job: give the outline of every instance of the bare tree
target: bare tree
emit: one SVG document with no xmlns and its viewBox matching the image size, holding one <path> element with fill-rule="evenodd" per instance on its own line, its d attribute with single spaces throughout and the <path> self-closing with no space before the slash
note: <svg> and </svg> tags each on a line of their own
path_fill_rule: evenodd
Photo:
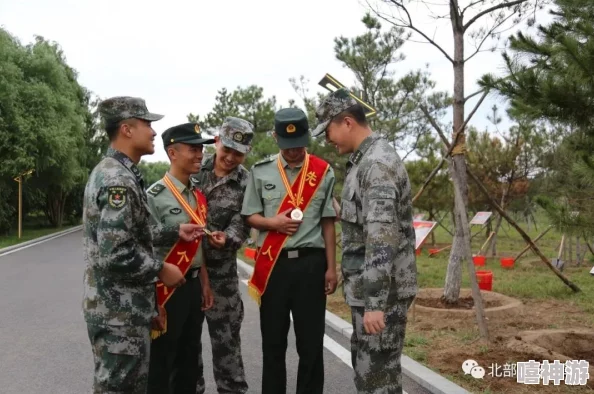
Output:
<svg viewBox="0 0 594 394">
<path fill-rule="evenodd" d="M 432 45 L 452 64 L 454 80 L 453 93 L 453 125 L 451 151 L 452 158 L 449 163 L 450 173 L 454 184 L 455 206 L 455 232 L 444 287 L 444 300 L 449 303 L 454 303 L 459 299 L 462 275 L 462 261 L 471 259 L 469 220 L 467 216 L 468 196 L 468 186 L 465 153 L 465 128 L 476 109 L 465 120 L 465 104 L 482 91 L 465 96 L 464 76 L 466 63 L 481 52 L 497 50 L 500 39 L 506 31 L 520 23 L 527 22 L 529 26 L 534 23 L 536 12 L 550 0 L 378 0 L 372 4 L 367 0 L 367 4 L 378 17 L 398 27 L 408 29 L 413 32 L 413 39 Z M 448 52 L 447 48 L 436 41 L 435 34 L 423 31 L 411 15 L 415 6 L 437 21 L 448 20 L 452 29 L 453 53 Z M 466 55 L 466 37 L 471 49 L 470 54 Z M 471 280 L 475 281 L 473 265 L 469 264 L 471 271 Z M 429 116 L 432 108 L 428 108 L 425 112 Z M 478 104 L 482 102 L 483 96 Z"/>
</svg>

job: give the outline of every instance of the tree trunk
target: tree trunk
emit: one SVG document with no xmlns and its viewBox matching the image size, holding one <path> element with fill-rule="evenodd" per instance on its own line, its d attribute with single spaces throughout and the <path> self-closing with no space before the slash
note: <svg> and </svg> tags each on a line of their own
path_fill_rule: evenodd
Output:
<svg viewBox="0 0 594 394">
<path fill-rule="evenodd" d="M 470 245 L 470 231 L 467 214 L 467 200 L 468 188 L 465 155 L 458 149 L 454 149 L 449 169 L 453 181 L 455 201 L 454 208 L 454 217 L 455 221 L 453 243 L 448 265 L 444 289 L 444 298 L 447 303 L 456 303 L 459 298 L 462 276 L 461 264 L 464 259 L 471 256 Z M 453 128 L 455 132 L 464 124 L 464 48 L 463 33 L 455 27 L 457 22 L 453 20 L 454 32 L 454 92 L 453 115 Z M 460 145 L 465 144 L 465 130 L 462 130 L 458 141 Z"/>
<path fill-rule="evenodd" d="M 50 187 L 47 193 L 47 201 L 46 206 L 47 216 L 48 220 L 52 226 L 59 228 L 62 226 L 64 210 L 66 201 L 63 191 L 59 189 L 55 190 Z"/>
<path fill-rule="evenodd" d="M 576 256 L 577 266 L 580 266 L 582 261 L 583 256 L 582 253 L 581 248 L 580 237 L 578 236 L 576 236 Z"/>
<path fill-rule="evenodd" d="M 494 231 L 494 235 L 492 241 L 492 257 L 496 257 L 497 253 L 496 245 L 497 243 L 498 232 L 500 229 L 502 224 L 503 218 L 500 214 L 498 217 L 496 225 Z M 509 187 L 504 187 L 501 200 L 500 206 L 505 210 L 505 204 L 507 196 L 509 189 Z"/>
</svg>

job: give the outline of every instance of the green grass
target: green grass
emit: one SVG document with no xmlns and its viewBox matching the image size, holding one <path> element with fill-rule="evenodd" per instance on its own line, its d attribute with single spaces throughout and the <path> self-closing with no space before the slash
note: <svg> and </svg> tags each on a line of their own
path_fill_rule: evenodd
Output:
<svg viewBox="0 0 594 394">
<path fill-rule="evenodd" d="M 6 236 L 0 236 L 0 248 L 3 248 L 11 246 L 37 238 L 48 235 L 58 232 L 66 230 L 70 228 L 75 227 L 75 225 L 65 225 L 60 228 L 44 227 L 41 228 L 37 227 L 32 228 L 28 226 L 23 228 L 22 232 L 22 236 L 19 240 L 18 236 L 18 232 L 14 232 Z"/>
</svg>

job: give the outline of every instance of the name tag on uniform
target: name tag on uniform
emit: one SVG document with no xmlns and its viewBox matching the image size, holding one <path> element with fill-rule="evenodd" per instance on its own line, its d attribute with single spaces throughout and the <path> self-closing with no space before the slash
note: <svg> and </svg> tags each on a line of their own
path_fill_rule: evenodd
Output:
<svg viewBox="0 0 594 394">
<path fill-rule="evenodd" d="M 298 250 L 294 250 L 292 251 L 288 251 L 288 253 L 287 254 L 289 259 L 298 258 L 299 256 Z"/>
</svg>

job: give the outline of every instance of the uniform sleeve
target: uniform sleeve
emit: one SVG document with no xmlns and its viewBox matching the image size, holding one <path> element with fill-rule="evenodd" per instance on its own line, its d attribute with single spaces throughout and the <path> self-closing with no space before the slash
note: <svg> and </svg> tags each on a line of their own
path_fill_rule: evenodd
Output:
<svg viewBox="0 0 594 394">
<path fill-rule="evenodd" d="M 333 194 L 335 183 L 335 176 L 333 168 L 329 167 L 324 179 L 326 190 L 326 194 L 321 214 L 321 217 L 330 217 L 335 218 L 337 214 L 334 208 L 333 203 Z"/>
<path fill-rule="evenodd" d="M 143 208 L 141 198 L 135 187 L 121 186 L 102 187 L 97 198 L 100 215 L 97 231 L 97 240 L 102 268 L 118 281 L 137 283 L 149 283 L 153 281 L 163 266 L 163 262 L 154 259 L 150 252 L 140 248 L 132 235 L 134 227 L 138 225 L 137 218 L 147 214 L 142 212 Z M 114 195 L 119 192 L 119 204 L 115 204 L 109 195 Z"/>
<path fill-rule="evenodd" d="M 150 230 L 153 238 L 153 246 L 169 246 L 174 244 L 179 239 L 179 224 L 165 226 L 161 219 L 160 211 L 158 207 L 158 198 L 148 193 L 147 192 L 147 197 L 150 215 L 151 226 Z"/>
<path fill-rule="evenodd" d="M 232 217 L 229 226 L 225 229 L 226 239 L 225 248 L 229 248 L 237 251 L 249 236 L 250 227 L 247 225 L 246 220 L 241 214 L 242 213 L 236 212 Z"/>
<path fill-rule="evenodd" d="M 249 216 L 258 213 L 264 213 L 264 208 L 262 204 L 261 191 L 258 187 L 256 177 L 253 169 L 252 169 L 248 180 L 243 202 L 242 208 L 241 215 L 245 216 Z"/>
<path fill-rule="evenodd" d="M 396 249 L 400 242 L 401 234 L 398 221 L 396 205 L 398 192 L 395 181 L 395 175 L 385 164 L 375 163 L 363 174 L 362 191 L 364 202 L 363 206 L 368 208 L 363 219 L 367 225 L 365 256 L 363 275 L 365 306 L 365 311 L 383 311 L 385 306 L 390 286 L 392 266 L 397 253 Z"/>
</svg>

